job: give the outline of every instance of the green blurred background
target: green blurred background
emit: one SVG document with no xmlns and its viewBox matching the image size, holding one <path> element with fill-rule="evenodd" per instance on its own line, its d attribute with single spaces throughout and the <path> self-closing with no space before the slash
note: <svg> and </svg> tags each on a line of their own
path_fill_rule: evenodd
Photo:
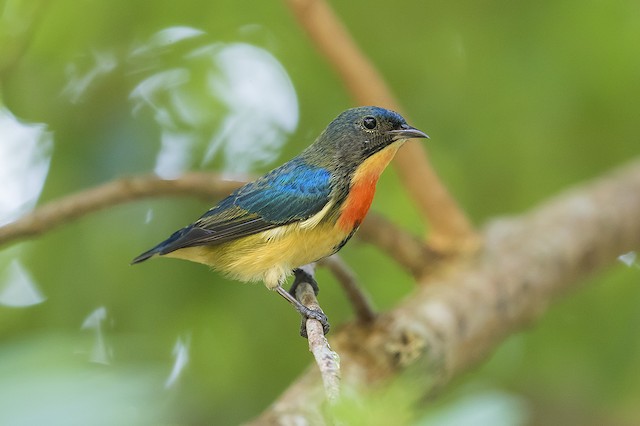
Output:
<svg viewBox="0 0 640 426">
<path fill-rule="evenodd" d="M 0 221 L 5 224 L 38 204 L 120 177 L 154 172 L 169 178 L 188 170 L 217 170 L 229 176 L 263 172 L 297 154 L 339 112 L 353 105 L 339 79 L 310 43 L 282 1 L 3 0 L 0 5 Z M 185 197 L 146 200 L 110 208 L 54 230 L 35 240 L 3 247 L 0 253 L 0 425 L 235 424 L 258 415 L 311 361 L 305 342 L 297 336 L 298 314 L 261 286 L 232 283 L 200 265 L 165 258 L 130 268 L 129 260 L 201 214 L 211 204 Z M 492 217 L 523 212 L 562 189 L 601 174 L 640 153 L 640 2 L 632 0 L 460 1 L 353 1 L 332 4 L 364 51 L 377 66 L 408 111 L 410 123 L 430 134 L 429 157 L 472 220 L 479 225 Z M 376 406 L 398 422 L 443 425 L 640 424 L 640 268 L 629 253 L 629 267 L 622 262 L 555 307 L 538 325 L 509 339 L 484 366 L 456 381 L 440 400 L 398 417 L 391 410 L 403 396 L 397 389 L 377 397 Z M 383 310 L 410 293 L 413 279 L 374 248 L 354 241 L 341 252 Z M 382 178 L 373 208 L 415 233 L 427 231 L 391 169 Z M 354 316 L 330 274 L 320 270 L 321 302 L 335 327 Z"/>
</svg>

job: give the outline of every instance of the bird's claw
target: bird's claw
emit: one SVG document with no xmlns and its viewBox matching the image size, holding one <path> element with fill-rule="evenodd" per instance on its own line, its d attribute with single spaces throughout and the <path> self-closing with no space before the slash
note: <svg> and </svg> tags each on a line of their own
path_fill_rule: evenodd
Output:
<svg viewBox="0 0 640 426">
<path fill-rule="evenodd" d="M 330 325 L 327 317 L 322 311 L 310 309 L 303 305 L 300 305 L 299 309 L 298 309 L 302 316 L 301 326 L 300 327 L 300 335 L 305 338 L 308 338 L 306 322 L 309 318 L 319 321 L 323 327 L 323 332 L 326 336 L 330 329 Z M 298 268 L 293 270 L 295 278 L 289 292 L 295 299 L 296 295 L 296 290 L 299 285 L 303 283 L 309 284 L 313 289 L 316 296 L 319 292 L 319 287 L 317 282 L 314 277 L 303 269 Z"/>
<path fill-rule="evenodd" d="M 307 329 L 306 325 L 307 319 L 314 319 L 320 322 L 323 327 L 323 331 L 324 335 L 328 334 L 330 329 L 330 325 L 327 317 L 324 313 L 320 311 L 307 308 L 304 312 L 300 312 L 302 317 L 300 328 L 300 335 L 305 338 L 308 338 Z"/>
</svg>

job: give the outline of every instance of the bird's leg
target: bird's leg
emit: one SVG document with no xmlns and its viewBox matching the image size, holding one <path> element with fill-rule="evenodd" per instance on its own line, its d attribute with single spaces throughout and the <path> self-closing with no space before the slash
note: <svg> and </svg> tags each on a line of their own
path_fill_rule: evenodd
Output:
<svg viewBox="0 0 640 426">
<path fill-rule="evenodd" d="M 318 320 L 322 324 L 324 333 L 326 335 L 329 331 L 330 327 L 327 316 L 323 312 L 311 309 L 301 303 L 280 285 L 278 285 L 275 289 L 283 298 L 293 305 L 293 306 L 303 317 L 301 325 L 300 333 L 302 337 L 307 337 L 306 328 L 306 319 L 310 318 Z"/>
<path fill-rule="evenodd" d="M 309 284 L 313 289 L 316 296 L 318 295 L 319 291 L 319 287 L 317 282 L 310 272 L 308 272 L 301 268 L 297 268 L 293 270 L 295 277 L 294 281 L 291 286 L 289 292 L 294 298 L 296 295 L 296 290 L 299 285 L 304 282 Z"/>
<path fill-rule="evenodd" d="M 319 292 L 319 286 L 313 275 L 313 273 L 316 265 L 313 264 L 302 267 L 293 270 L 295 276 L 294 280 L 288 292 L 297 300 L 299 299 L 296 294 L 296 291 L 300 284 L 305 283 L 309 284 L 313 290 L 315 296 L 317 296 Z M 300 328 L 300 335 L 307 338 L 306 321 L 309 316 L 302 314 L 303 316 Z M 328 333 L 330 326 L 325 314 L 321 312 L 318 313 L 324 315 L 325 320 L 319 320 L 323 326 L 323 331 L 325 335 Z M 314 310 L 310 310 L 317 313 L 319 311 Z M 302 307 L 306 305 L 301 303 Z"/>
</svg>

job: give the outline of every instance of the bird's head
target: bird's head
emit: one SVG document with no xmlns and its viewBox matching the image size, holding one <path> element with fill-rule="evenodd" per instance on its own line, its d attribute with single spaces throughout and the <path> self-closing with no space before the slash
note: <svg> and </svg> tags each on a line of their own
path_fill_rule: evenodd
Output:
<svg viewBox="0 0 640 426">
<path fill-rule="evenodd" d="M 310 147 L 305 152 L 306 156 L 329 167 L 347 168 L 353 170 L 368 158 L 390 146 L 396 144 L 400 145 L 406 140 L 412 138 L 429 138 L 425 133 L 407 124 L 404 118 L 397 113 L 383 108 L 372 106 L 354 108 L 346 110 L 333 120 Z"/>
</svg>

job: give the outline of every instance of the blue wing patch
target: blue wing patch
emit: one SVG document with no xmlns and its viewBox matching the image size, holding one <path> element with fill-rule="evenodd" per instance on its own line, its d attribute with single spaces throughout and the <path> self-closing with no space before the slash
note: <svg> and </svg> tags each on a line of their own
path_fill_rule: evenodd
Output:
<svg viewBox="0 0 640 426">
<path fill-rule="evenodd" d="M 202 216 L 194 223 L 176 232 L 166 240 L 134 259 L 133 263 L 143 261 L 155 254 L 165 254 L 182 248 L 201 245 L 218 244 L 271 229 L 291 223 L 308 219 L 320 211 L 329 202 L 331 193 L 330 172 L 323 168 L 309 165 L 300 158 L 295 158 L 258 179 L 243 186 L 221 201 Z"/>
<path fill-rule="evenodd" d="M 283 167 L 244 187 L 237 193 L 234 201 L 235 205 L 251 213 L 255 213 L 268 222 L 280 223 L 307 219 L 321 210 L 329 200 L 330 192 L 330 173 L 326 169 L 308 166 L 300 160 L 294 160 Z"/>
</svg>

